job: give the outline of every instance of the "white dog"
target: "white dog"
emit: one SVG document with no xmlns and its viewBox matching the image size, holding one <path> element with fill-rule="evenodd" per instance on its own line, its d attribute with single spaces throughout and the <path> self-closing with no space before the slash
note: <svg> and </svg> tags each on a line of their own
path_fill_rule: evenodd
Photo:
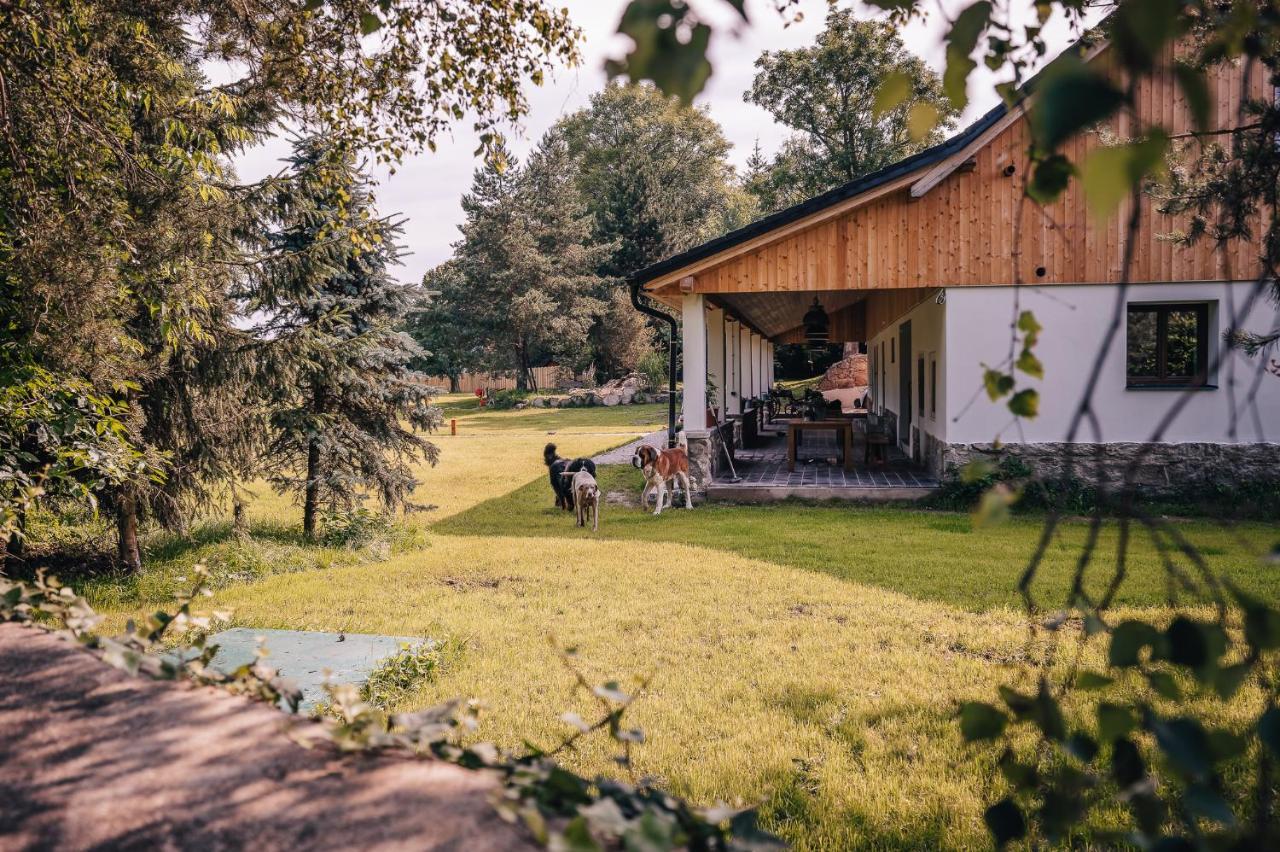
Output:
<svg viewBox="0 0 1280 852">
<path fill-rule="evenodd" d="M 584 469 L 573 473 L 564 472 L 561 476 L 572 477 L 571 489 L 574 499 L 577 526 L 586 527 L 587 517 L 591 518 L 593 531 L 598 531 L 601 505 L 599 485 L 596 480 L 589 471 Z"/>
</svg>

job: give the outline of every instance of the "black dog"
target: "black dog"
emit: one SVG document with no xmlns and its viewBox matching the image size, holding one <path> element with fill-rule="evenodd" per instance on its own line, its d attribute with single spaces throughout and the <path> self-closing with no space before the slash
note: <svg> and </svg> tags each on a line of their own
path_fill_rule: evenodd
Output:
<svg viewBox="0 0 1280 852">
<path fill-rule="evenodd" d="M 574 499 L 571 486 L 572 476 L 565 476 L 561 474 L 572 474 L 585 469 L 595 477 L 596 467 L 593 461 L 587 458 L 566 459 L 558 456 L 555 444 L 549 442 L 544 449 L 544 462 L 548 468 L 550 483 L 556 497 L 555 506 L 570 511 L 574 510 Z"/>
</svg>

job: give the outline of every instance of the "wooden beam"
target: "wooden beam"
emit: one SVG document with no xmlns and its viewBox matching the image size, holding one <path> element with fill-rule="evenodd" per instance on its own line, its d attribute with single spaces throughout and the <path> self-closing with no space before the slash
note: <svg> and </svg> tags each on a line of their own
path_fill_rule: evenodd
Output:
<svg viewBox="0 0 1280 852">
<path fill-rule="evenodd" d="M 1022 117 L 1024 108 L 1020 105 L 1008 113 L 963 148 L 941 162 L 924 174 L 910 189 L 910 196 L 914 199 L 921 198 L 945 179 L 972 159 L 974 152 L 984 146 Z"/>
</svg>

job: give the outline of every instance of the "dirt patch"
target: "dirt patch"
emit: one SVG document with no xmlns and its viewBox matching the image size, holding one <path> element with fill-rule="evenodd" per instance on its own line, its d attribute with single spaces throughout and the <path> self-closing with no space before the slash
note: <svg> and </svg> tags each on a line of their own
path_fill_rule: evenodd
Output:
<svg viewBox="0 0 1280 852">
<path fill-rule="evenodd" d="M 616 505 L 631 508 L 638 508 L 639 502 L 635 494 L 629 491 L 617 490 L 606 492 L 605 500 L 607 505 Z"/>
<path fill-rule="evenodd" d="M 512 582 L 515 578 L 510 577 L 460 577 L 448 576 L 441 579 L 440 583 L 460 591 L 468 591 L 480 589 L 498 589 L 503 583 Z"/>
</svg>

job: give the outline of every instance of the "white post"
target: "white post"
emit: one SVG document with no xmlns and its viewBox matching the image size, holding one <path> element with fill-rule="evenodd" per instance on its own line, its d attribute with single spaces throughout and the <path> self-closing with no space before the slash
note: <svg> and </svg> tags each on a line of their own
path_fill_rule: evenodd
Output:
<svg viewBox="0 0 1280 852">
<path fill-rule="evenodd" d="M 760 371 L 761 357 L 760 353 L 761 347 L 761 338 L 752 331 L 750 338 L 751 378 L 751 386 L 750 395 L 753 397 L 759 397 L 761 389 L 761 378 Z"/>
<path fill-rule="evenodd" d="M 750 354 L 749 333 L 739 321 L 738 342 L 738 357 L 739 369 L 738 373 L 739 413 L 745 412 L 745 400 L 750 397 Z"/>
<path fill-rule="evenodd" d="M 723 419 L 726 413 L 724 398 L 727 386 L 725 356 L 725 311 L 713 307 L 708 310 L 707 340 L 708 362 L 707 374 L 709 382 L 715 386 L 713 407 L 718 408 L 718 416 Z"/>
<path fill-rule="evenodd" d="M 690 294 L 683 297 L 682 306 L 683 332 L 683 410 L 685 430 L 690 432 L 706 430 L 707 327 L 704 298 L 701 294 Z"/>
<path fill-rule="evenodd" d="M 765 372 L 767 388 L 772 389 L 775 383 L 774 365 L 775 345 L 772 341 L 768 341 L 766 353 L 766 368 Z"/>
</svg>

